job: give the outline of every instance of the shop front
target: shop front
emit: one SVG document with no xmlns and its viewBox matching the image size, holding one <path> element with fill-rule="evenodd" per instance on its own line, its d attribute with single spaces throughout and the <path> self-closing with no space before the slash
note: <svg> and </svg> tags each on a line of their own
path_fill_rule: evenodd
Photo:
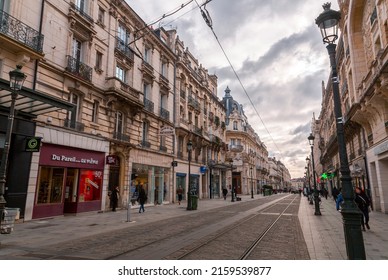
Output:
<svg viewBox="0 0 388 280">
<path fill-rule="evenodd" d="M 131 183 L 135 188 L 137 192 L 141 186 L 145 189 L 148 199 L 147 203 L 160 204 L 168 200 L 168 194 L 169 190 L 168 186 L 170 185 L 169 180 L 169 175 L 170 169 L 162 167 L 135 163 L 133 163 L 132 170 L 132 176 L 133 180 Z"/>
<path fill-rule="evenodd" d="M 38 175 L 35 198 L 32 217 L 34 219 L 38 218 L 62 215 L 66 213 L 77 213 L 97 210 L 101 210 L 101 203 L 105 157 L 105 153 L 45 143 L 42 145 L 40 154 Z"/>
</svg>

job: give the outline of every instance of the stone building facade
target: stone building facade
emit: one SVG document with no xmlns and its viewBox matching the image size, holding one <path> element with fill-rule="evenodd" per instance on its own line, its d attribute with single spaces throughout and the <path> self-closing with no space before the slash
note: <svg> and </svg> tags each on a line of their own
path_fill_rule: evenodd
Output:
<svg viewBox="0 0 388 280">
<path fill-rule="evenodd" d="M 386 1 L 376 0 L 361 1 L 353 0 L 338 1 L 340 7 L 341 17 L 340 27 L 341 31 L 341 36 L 337 44 L 337 60 L 342 111 L 344 119 L 346 145 L 353 185 L 363 188 L 372 198 L 374 210 L 388 213 L 388 115 L 388 5 Z M 322 109 L 318 121 L 319 125 L 314 128 L 316 146 L 320 147 L 321 157 L 316 159 L 320 161 L 323 173 L 332 174 L 324 183 L 330 191 L 333 187 L 339 187 L 339 161 L 332 93 L 331 82 L 328 80 L 326 88 L 323 84 L 322 95 Z"/>
</svg>

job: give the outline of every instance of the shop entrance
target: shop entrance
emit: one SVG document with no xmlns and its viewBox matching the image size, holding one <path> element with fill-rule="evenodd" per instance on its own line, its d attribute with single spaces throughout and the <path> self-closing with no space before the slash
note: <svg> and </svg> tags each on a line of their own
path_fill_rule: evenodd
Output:
<svg viewBox="0 0 388 280">
<path fill-rule="evenodd" d="M 232 179 L 232 186 L 235 187 L 236 192 L 237 194 L 241 194 L 242 193 L 241 182 L 241 173 L 239 172 L 233 172 Z"/>
<path fill-rule="evenodd" d="M 66 174 L 65 186 L 64 205 L 64 213 L 76 213 L 77 211 L 77 187 L 79 179 L 79 171 L 78 169 L 68 168 Z"/>
</svg>

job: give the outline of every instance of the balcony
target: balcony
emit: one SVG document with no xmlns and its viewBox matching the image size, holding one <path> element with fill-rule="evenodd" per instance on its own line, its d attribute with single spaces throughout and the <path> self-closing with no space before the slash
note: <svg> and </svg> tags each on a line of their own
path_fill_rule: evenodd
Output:
<svg viewBox="0 0 388 280">
<path fill-rule="evenodd" d="M 113 138 L 120 141 L 128 142 L 130 141 L 130 137 L 128 135 L 124 134 L 121 132 L 116 131 L 114 132 L 113 133 Z"/>
<path fill-rule="evenodd" d="M 150 148 L 151 147 L 151 143 L 147 141 L 143 140 L 142 139 L 141 143 L 140 143 L 143 148 Z"/>
<path fill-rule="evenodd" d="M 82 132 L 84 131 L 85 126 L 84 124 L 80 122 L 75 122 L 72 126 L 70 119 L 65 119 L 64 122 L 64 127 L 72 129 L 77 131 Z"/>
<path fill-rule="evenodd" d="M 170 117 L 169 112 L 169 111 L 163 108 L 161 108 L 161 110 L 160 114 L 161 118 L 165 119 L 165 120 L 169 121 L 169 115 Z"/>
<path fill-rule="evenodd" d="M 142 63 L 141 71 L 143 72 L 143 76 L 148 77 L 150 80 L 154 80 L 155 78 L 154 74 L 154 70 L 152 66 L 148 62 L 144 61 Z"/>
<path fill-rule="evenodd" d="M 134 63 L 134 52 L 124 41 L 117 37 L 116 38 L 115 52 L 123 56 L 124 59 L 126 59 L 127 63 L 131 65 Z"/>
<path fill-rule="evenodd" d="M 144 100 L 144 105 L 146 110 L 150 112 L 154 113 L 154 103 L 146 98 Z"/>
<path fill-rule="evenodd" d="M 190 95 L 188 97 L 188 106 L 195 110 L 196 111 L 200 112 L 200 103 L 196 100 Z"/>
<path fill-rule="evenodd" d="M 92 80 L 92 68 L 78 60 L 68 55 L 66 57 L 67 61 L 67 65 L 66 70 L 67 71 L 76 76 L 86 81 L 91 82 Z"/>
<path fill-rule="evenodd" d="M 166 93 L 167 95 L 170 89 L 170 86 L 169 81 L 166 77 L 161 74 L 159 77 L 159 81 L 160 87 L 162 91 L 166 91 Z"/>
<path fill-rule="evenodd" d="M 167 147 L 166 146 L 162 146 L 162 144 L 159 148 L 160 151 L 163 152 L 167 152 Z"/>
<path fill-rule="evenodd" d="M 13 17 L 0 9 L 0 43 L 2 46 L 15 53 L 25 53 L 29 56 L 33 58 L 43 58 L 43 46 L 44 36 L 26 24 Z"/>
<path fill-rule="evenodd" d="M 232 152 L 242 152 L 243 150 L 243 145 L 230 144 L 229 146 L 229 150 Z"/>
<path fill-rule="evenodd" d="M 183 90 L 181 90 L 180 93 L 180 98 L 184 100 L 186 99 L 186 92 Z"/>
<path fill-rule="evenodd" d="M 198 135 L 202 136 L 203 132 L 203 129 L 199 127 L 194 125 L 193 128 L 193 132 Z"/>
<path fill-rule="evenodd" d="M 93 19 L 84 9 L 77 6 L 73 3 L 70 3 L 69 13 L 68 14 L 68 18 L 70 25 L 70 30 L 71 30 L 76 33 L 79 37 L 86 41 L 91 41 L 96 34 L 97 33 L 94 29 L 94 21 Z"/>
</svg>

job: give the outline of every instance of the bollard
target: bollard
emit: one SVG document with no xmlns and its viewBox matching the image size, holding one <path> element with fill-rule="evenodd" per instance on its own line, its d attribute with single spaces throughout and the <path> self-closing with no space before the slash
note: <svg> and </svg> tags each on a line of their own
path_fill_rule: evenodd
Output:
<svg viewBox="0 0 388 280">
<path fill-rule="evenodd" d="M 130 214 L 131 206 L 131 202 L 129 199 L 127 210 L 127 222 L 130 222 Z"/>
</svg>

